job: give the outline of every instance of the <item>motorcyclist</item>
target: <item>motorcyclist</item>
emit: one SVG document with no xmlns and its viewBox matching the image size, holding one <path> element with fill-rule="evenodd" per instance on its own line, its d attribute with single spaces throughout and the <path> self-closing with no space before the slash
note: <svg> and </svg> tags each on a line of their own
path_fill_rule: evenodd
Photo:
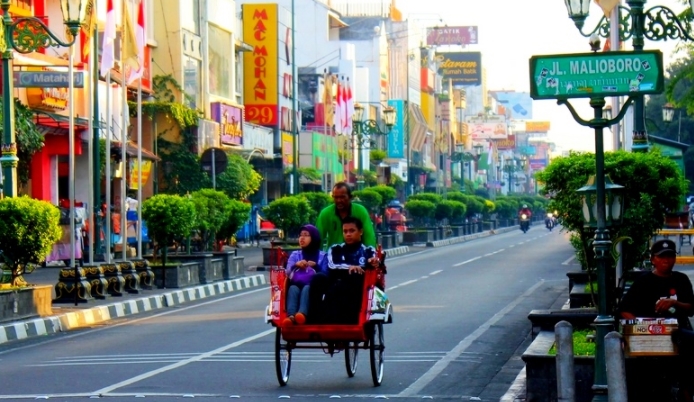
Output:
<svg viewBox="0 0 694 402">
<path fill-rule="evenodd" d="M 532 215 L 532 213 L 530 209 L 528 208 L 527 204 L 523 204 L 522 207 L 518 213 L 518 217 L 521 218 L 524 213 L 526 215 L 526 219 L 530 219 Z"/>
</svg>

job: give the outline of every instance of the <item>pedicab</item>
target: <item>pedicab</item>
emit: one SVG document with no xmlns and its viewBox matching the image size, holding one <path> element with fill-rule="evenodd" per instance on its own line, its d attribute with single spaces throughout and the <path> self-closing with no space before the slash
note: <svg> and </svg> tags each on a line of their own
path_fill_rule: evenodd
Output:
<svg viewBox="0 0 694 402">
<path fill-rule="evenodd" d="M 337 352 L 344 352 L 345 366 L 348 377 L 354 377 L 357 370 L 357 359 L 359 350 L 369 350 L 371 374 L 374 386 L 381 386 L 383 375 L 385 350 L 383 324 L 392 323 L 392 306 L 383 291 L 385 287 L 385 265 L 375 269 L 364 270 L 364 277 L 361 307 L 357 324 L 324 324 L 286 325 L 282 324 L 287 316 L 285 298 L 288 282 L 285 271 L 287 254 L 280 250 L 277 254 L 278 264 L 270 267 L 271 302 L 266 309 L 266 321 L 276 328 L 275 339 L 275 365 L 277 377 L 280 386 L 287 386 L 291 368 L 293 349 L 321 349 L 332 357 Z M 379 250 L 379 259 L 383 262 L 386 256 Z"/>
</svg>

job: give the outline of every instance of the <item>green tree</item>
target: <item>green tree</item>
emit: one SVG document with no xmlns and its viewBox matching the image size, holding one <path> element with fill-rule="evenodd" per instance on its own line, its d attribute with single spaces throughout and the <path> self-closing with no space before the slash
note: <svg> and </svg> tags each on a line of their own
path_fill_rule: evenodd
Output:
<svg viewBox="0 0 694 402">
<path fill-rule="evenodd" d="M 675 162 L 654 149 L 647 153 L 613 152 L 605 152 L 605 172 L 613 182 L 625 186 L 624 197 L 625 210 L 622 224 L 616 228 L 611 228 L 610 233 L 613 241 L 622 236 L 628 236 L 634 241 L 630 244 L 624 244 L 625 267 L 629 269 L 638 265 L 644 260 L 649 240 L 656 231 L 662 228 L 666 211 L 677 211 L 687 188 L 687 184 Z M 589 244 L 594 234 L 588 230 L 583 230 L 583 222 L 581 198 L 577 196 L 576 190 L 585 185 L 589 177 L 595 174 L 595 163 L 594 154 L 572 152 L 569 156 L 555 158 L 545 170 L 538 173 L 538 177 L 545 185 L 542 193 L 551 195 L 551 201 L 545 208 L 561 211 L 559 220 L 565 230 L 581 235 L 583 250 L 576 250 L 582 252 L 590 249 Z"/>
<path fill-rule="evenodd" d="M 457 201 L 462 203 L 466 203 L 469 197 L 469 196 L 461 192 L 457 191 L 447 192 L 447 199 L 450 200 Z"/>
<path fill-rule="evenodd" d="M 195 206 L 191 200 L 186 197 L 176 195 L 162 194 L 158 194 L 144 201 L 142 205 L 142 214 L 143 220 L 147 222 L 149 232 L 156 243 L 155 250 L 155 257 L 157 248 L 162 248 L 163 252 L 163 264 L 166 265 L 168 247 L 175 239 L 180 238 L 188 237 L 193 229 L 197 224 Z"/>
<path fill-rule="evenodd" d="M 216 238 L 216 234 L 228 219 L 231 212 L 230 198 L 223 192 L 211 189 L 201 189 L 191 194 L 191 200 L 195 207 L 197 220 L 197 228 L 200 234 L 201 239 L 205 252 L 209 249 L 210 243 Z"/>
<path fill-rule="evenodd" d="M 263 179 L 261 175 L 256 172 L 251 164 L 246 161 L 242 156 L 232 153 L 227 153 L 228 161 L 228 166 L 226 170 L 217 176 L 216 181 L 216 185 L 217 189 L 223 192 L 232 199 L 241 200 L 245 200 L 259 189 Z"/>
<path fill-rule="evenodd" d="M 228 217 L 216 233 L 216 239 L 218 243 L 221 242 L 227 241 L 232 238 L 250 217 L 251 205 L 247 203 L 238 200 L 230 199 L 228 201 Z"/>
<path fill-rule="evenodd" d="M 411 200 L 421 200 L 428 201 L 434 204 L 436 204 L 442 201 L 442 198 L 439 194 L 423 192 L 421 193 L 411 195 L 408 199 L 408 203 Z"/>
<path fill-rule="evenodd" d="M 447 200 L 444 200 L 437 204 L 436 204 L 434 216 L 437 221 L 442 221 L 445 219 L 452 220 L 454 212 L 456 208 L 456 203 L 460 204 L 459 202 Z"/>
<path fill-rule="evenodd" d="M 31 110 L 17 98 L 14 98 L 15 122 L 15 132 L 17 147 L 17 156 L 19 159 L 17 170 L 18 182 L 25 186 L 28 182 L 29 178 L 31 160 L 34 154 L 42 149 L 44 145 L 44 136 L 39 132 L 35 122 L 35 112 Z M 0 113 L 0 135 L 3 135 L 2 125 L 3 117 Z M 0 107 L 2 107 L 2 100 L 0 100 Z"/>
<path fill-rule="evenodd" d="M 318 216 L 323 209 L 333 203 L 331 196 L 326 193 L 322 192 L 303 192 L 299 195 L 303 197 L 308 201 L 311 208 L 311 214 L 308 222 L 316 222 Z"/>
<path fill-rule="evenodd" d="M 26 285 L 22 277 L 28 264 L 42 262 L 50 252 L 52 247 L 62 237 L 62 230 L 59 224 L 60 218 L 60 212 L 58 208 L 45 201 L 37 200 L 25 196 L 0 199 L 0 242 L 2 249 L 0 256 L 1 260 L 12 272 L 12 286 L 21 286 Z"/>
<path fill-rule="evenodd" d="M 480 201 L 480 197 L 472 196 L 467 199 L 465 203 L 467 211 L 468 217 L 472 217 L 478 214 L 483 214 L 485 210 L 485 205 L 484 201 Z"/>
<path fill-rule="evenodd" d="M 303 196 L 286 196 L 272 202 L 267 206 L 263 208 L 263 212 L 266 218 L 272 222 L 283 231 L 283 236 L 285 239 L 296 234 L 303 225 L 310 222 L 311 212 L 311 207 L 308 201 Z"/>
<path fill-rule="evenodd" d="M 405 206 L 409 216 L 413 219 L 416 225 L 420 226 L 425 224 L 428 219 L 432 217 L 434 213 L 436 208 L 435 204 L 429 201 L 423 200 L 408 200 Z"/>
<path fill-rule="evenodd" d="M 381 196 L 381 202 L 379 206 L 380 209 L 383 209 L 387 207 L 388 203 L 395 199 L 397 194 L 395 189 L 392 187 L 384 185 L 378 185 L 369 188 L 370 190 L 375 191 Z"/>
<path fill-rule="evenodd" d="M 364 206 L 368 211 L 373 213 L 378 211 L 382 201 L 381 195 L 378 191 L 372 190 L 374 188 L 370 187 L 364 189 L 353 192 L 354 198 L 359 200 L 357 201 Z"/>
</svg>

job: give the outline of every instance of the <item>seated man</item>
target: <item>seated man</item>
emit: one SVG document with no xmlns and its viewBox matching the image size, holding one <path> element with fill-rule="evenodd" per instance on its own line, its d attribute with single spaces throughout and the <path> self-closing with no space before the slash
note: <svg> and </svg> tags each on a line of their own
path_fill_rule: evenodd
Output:
<svg viewBox="0 0 694 402">
<path fill-rule="evenodd" d="M 359 312 L 362 304 L 363 274 L 365 269 L 378 267 L 379 263 L 375 248 L 362 244 L 363 224 L 361 220 L 351 216 L 343 219 L 342 223 L 344 243 L 334 245 L 329 249 L 327 258 L 328 264 L 328 274 L 315 274 L 311 284 L 311 293 L 309 306 L 311 310 L 310 317 L 316 317 L 316 322 L 324 323 L 357 324 Z"/>
<path fill-rule="evenodd" d="M 620 304 L 620 314 L 622 319 L 647 318 L 677 318 L 679 330 L 673 333 L 673 340 L 679 347 L 679 353 L 682 359 L 679 363 L 680 368 L 676 370 L 680 380 L 680 392 L 691 402 L 693 371 L 690 364 L 694 348 L 694 341 L 692 329 L 689 317 L 694 316 L 694 294 L 691 282 L 686 274 L 680 272 L 672 271 L 676 261 L 676 244 L 671 240 L 659 240 L 652 245 L 650 253 L 653 271 L 642 276 L 635 281 L 624 296 Z M 635 392 L 641 395 L 647 400 L 657 400 L 659 391 L 653 383 L 644 384 L 644 389 L 640 389 Z M 653 392 L 653 397 L 647 397 L 648 392 Z"/>
</svg>

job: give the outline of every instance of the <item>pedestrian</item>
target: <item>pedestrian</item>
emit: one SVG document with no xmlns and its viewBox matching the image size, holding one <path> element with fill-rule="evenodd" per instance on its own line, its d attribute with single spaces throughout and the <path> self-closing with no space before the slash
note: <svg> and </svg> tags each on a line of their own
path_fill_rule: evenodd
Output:
<svg viewBox="0 0 694 402">
<path fill-rule="evenodd" d="M 367 209 L 362 205 L 352 202 L 353 198 L 349 185 L 344 182 L 337 182 L 332 189 L 332 196 L 334 203 L 324 208 L 321 211 L 317 219 L 316 226 L 318 228 L 321 238 L 324 241 L 323 248 L 325 250 L 332 245 L 344 243 L 342 222 L 348 217 L 353 217 L 361 221 L 363 229 L 363 233 L 362 242 L 367 246 L 376 247 L 377 243 L 374 228 Z"/>
<path fill-rule="evenodd" d="M 290 256 L 287 263 L 286 271 L 289 282 L 286 304 L 287 318 L 284 320 L 283 325 L 292 325 L 296 324 L 301 325 L 305 323 L 308 313 L 310 282 L 313 276 L 318 272 L 325 272 L 327 263 L 326 257 L 326 253 L 320 249 L 321 242 L 319 232 L 315 226 L 307 224 L 300 229 L 299 242 L 301 249 L 293 252 Z"/>
</svg>

